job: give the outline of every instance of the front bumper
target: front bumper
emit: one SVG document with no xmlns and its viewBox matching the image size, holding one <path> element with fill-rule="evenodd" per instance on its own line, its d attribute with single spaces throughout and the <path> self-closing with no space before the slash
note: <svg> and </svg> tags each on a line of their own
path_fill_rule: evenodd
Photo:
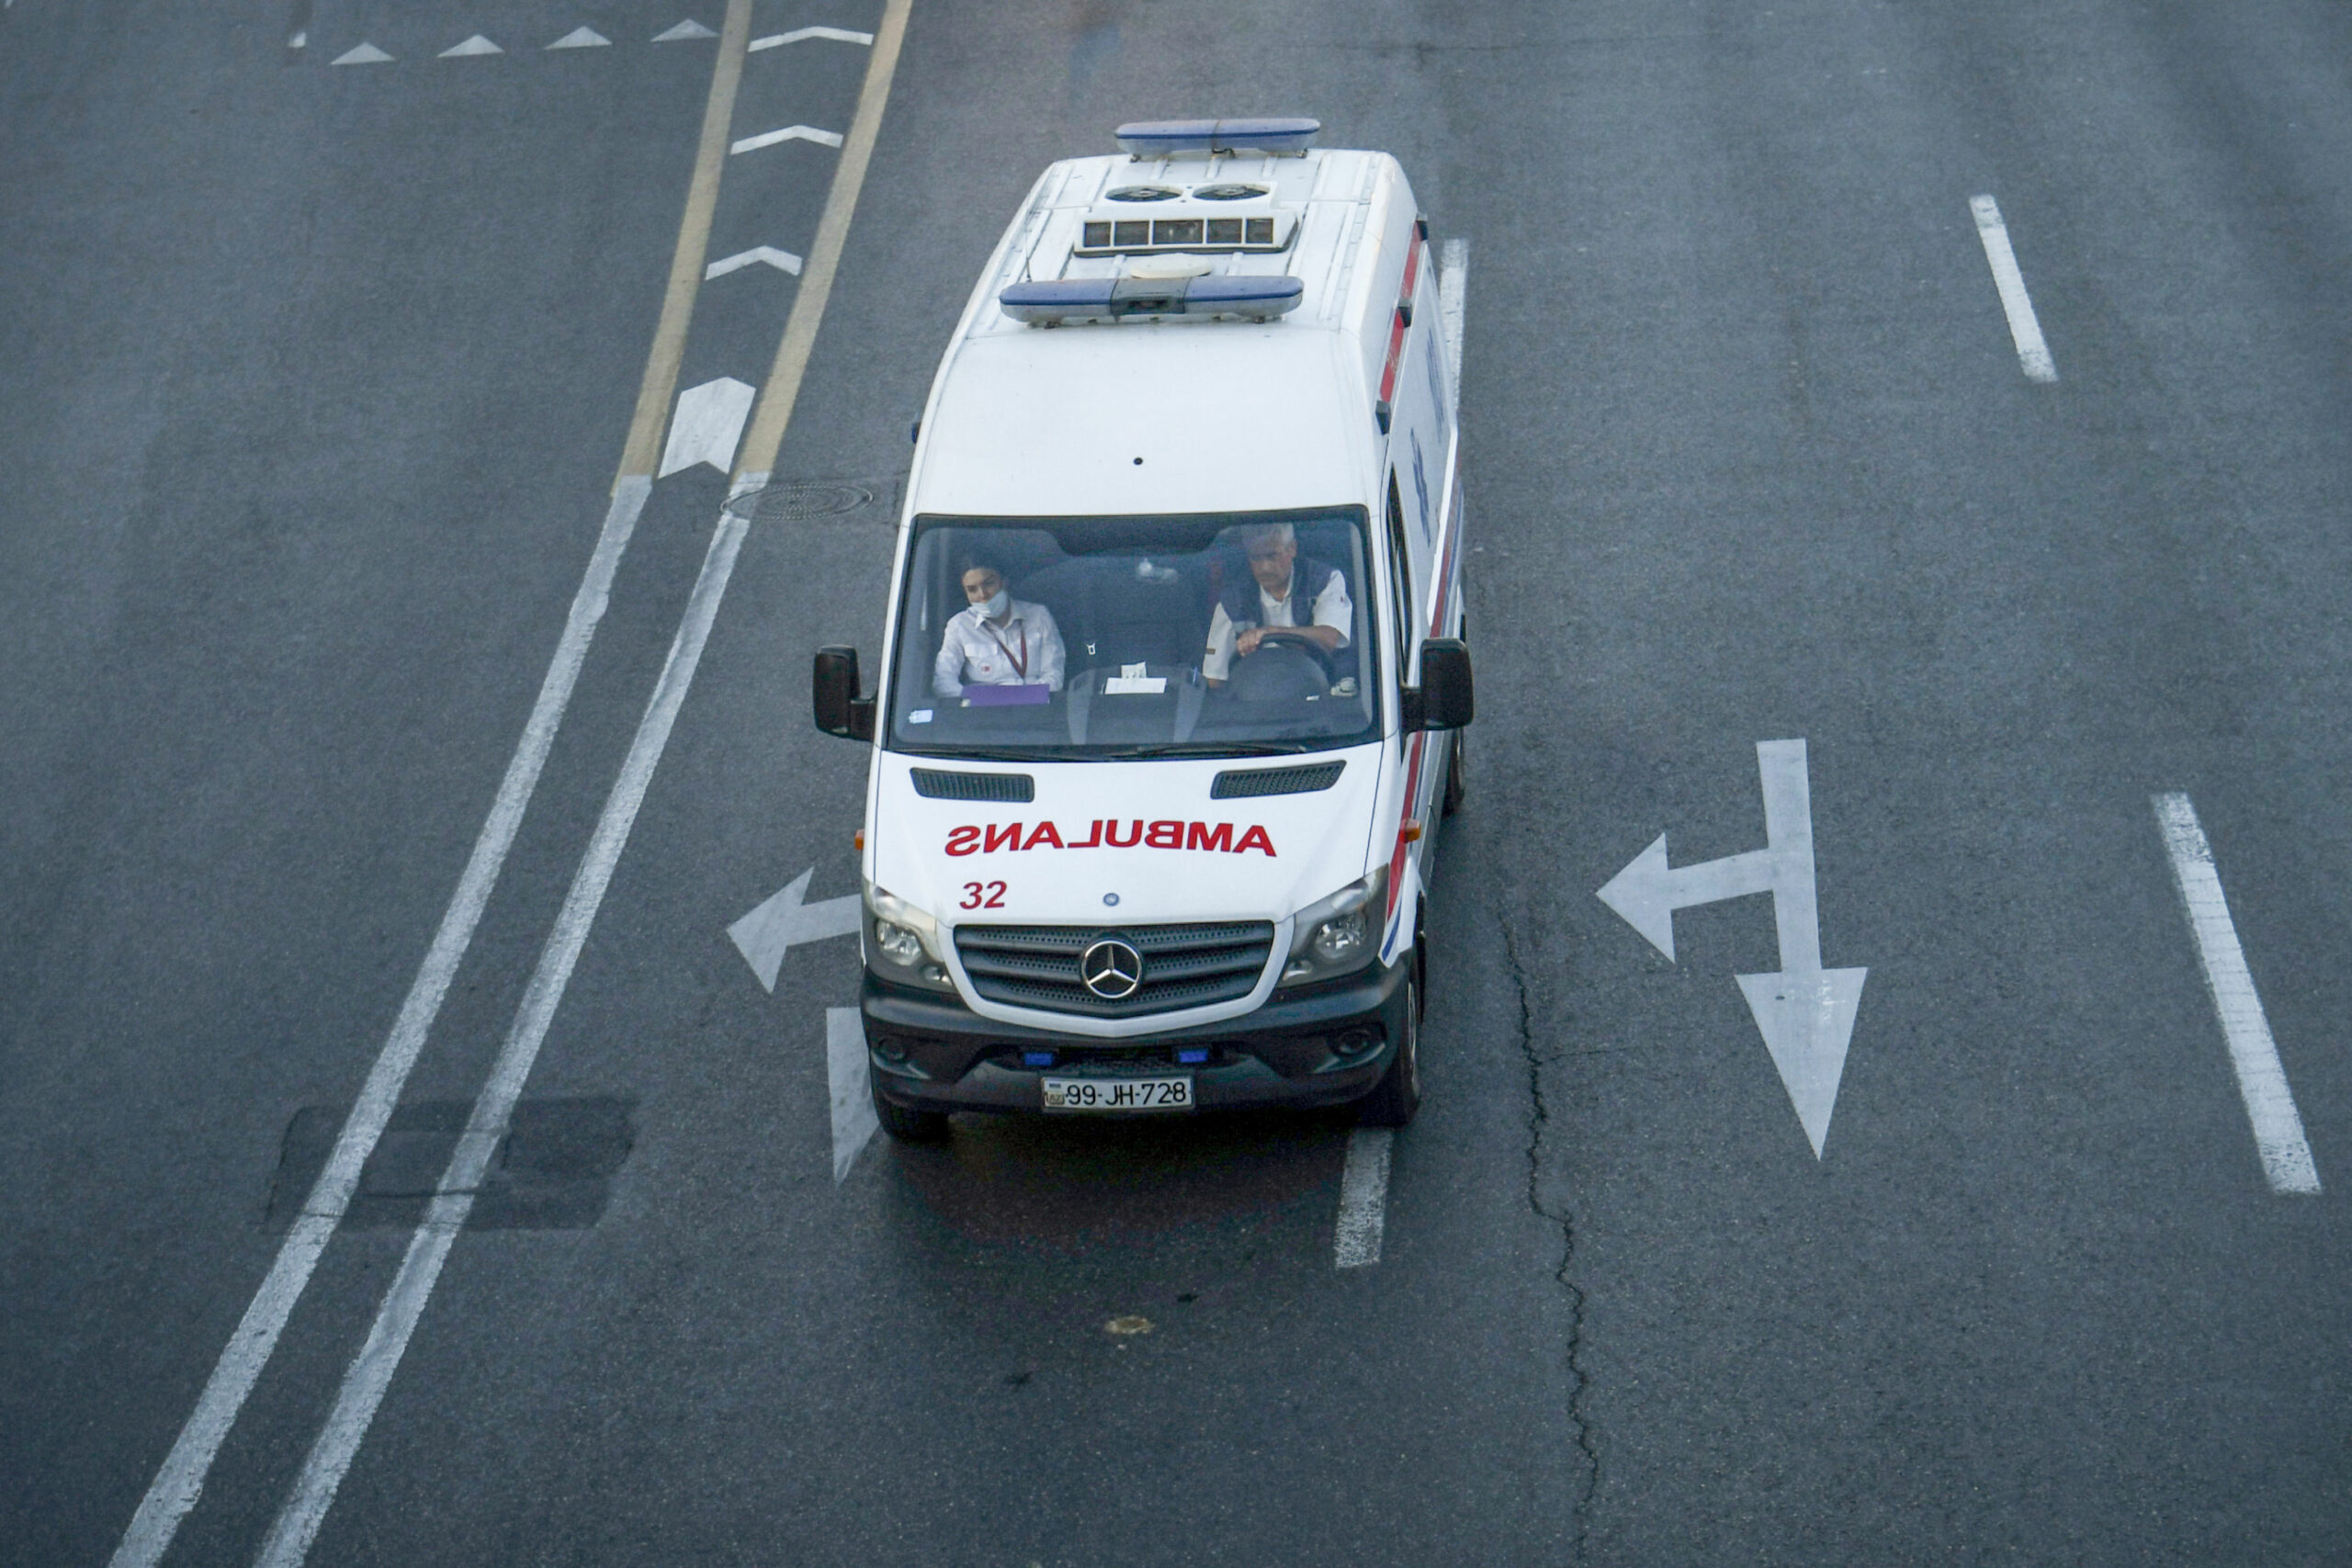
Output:
<svg viewBox="0 0 2352 1568">
<path fill-rule="evenodd" d="M 1279 992 L 1253 1012 L 1209 1025 L 1112 1041 L 1001 1023 L 975 1015 L 956 1000 L 888 985 L 867 971 L 862 990 L 861 1010 L 875 1087 L 891 1103 L 922 1111 L 1042 1111 L 1042 1077 L 1191 1075 L 1199 1109 L 1327 1106 L 1350 1102 L 1370 1092 L 1385 1071 L 1403 1032 L 1407 971 L 1416 957 L 1409 951 L 1392 965 L 1370 968 L 1356 976 Z M 1050 1052 L 1049 1064 L 1023 1059 Z"/>
</svg>

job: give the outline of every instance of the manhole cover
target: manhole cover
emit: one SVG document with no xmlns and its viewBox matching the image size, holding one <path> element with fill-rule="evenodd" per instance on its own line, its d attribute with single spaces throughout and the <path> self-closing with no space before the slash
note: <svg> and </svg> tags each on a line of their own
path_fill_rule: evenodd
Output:
<svg viewBox="0 0 2352 1568">
<path fill-rule="evenodd" d="M 866 506 L 876 498 L 873 486 L 854 481 L 836 480 L 832 481 L 805 481 L 774 484 L 732 498 L 726 503 L 729 511 L 755 522 L 786 522 L 843 514 Z"/>
</svg>

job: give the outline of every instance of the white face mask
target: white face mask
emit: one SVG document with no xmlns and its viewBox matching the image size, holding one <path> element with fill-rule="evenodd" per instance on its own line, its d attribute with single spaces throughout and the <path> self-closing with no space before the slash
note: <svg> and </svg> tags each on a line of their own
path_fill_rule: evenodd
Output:
<svg viewBox="0 0 2352 1568">
<path fill-rule="evenodd" d="M 980 603 L 979 607 L 984 618 L 993 621 L 1001 618 L 1008 612 L 1011 602 L 1009 591 L 1001 589 L 993 596 Z"/>
</svg>

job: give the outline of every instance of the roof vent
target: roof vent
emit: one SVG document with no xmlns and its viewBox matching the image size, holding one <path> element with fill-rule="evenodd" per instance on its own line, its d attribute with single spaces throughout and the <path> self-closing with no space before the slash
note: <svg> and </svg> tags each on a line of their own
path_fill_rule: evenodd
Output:
<svg viewBox="0 0 2352 1568">
<path fill-rule="evenodd" d="M 1177 187 L 1149 185 L 1136 185 L 1116 187 L 1104 192 L 1104 199 L 1125 203 L 1158 202 L 1177 199 L 1184 193 Z"/>
<path fill-rule="evenodd" d="M 1237 183 L 1220 183 L 1193 187 L 1191 194 L 1194 199 L 1216 202 L 1250 199 L 1269 196 L 1272 188 L 1261 185 Z M 1110 193 L 1115 199 L 1119 193 Z"/>
<path fill-rule="evenodd" d="M 1318 120 L 1301 117 L 1261 118 L 1131 122 L 1118 127 L 1115 135 L 1121 149 L 1136 159 L 1221 154 L 1243 151 L 1279 155 L 1304 155 L 1321 127 Z"/>
<path fill-rule="evenodd" d="M 1236 316 L 1264 321 L 1295 310 L 1303 297 L 1303 284 L 1295 277 L 1221 276 L 1172 278 L 1079 278 L 1013 283 L 1000 294 L 1000 306 L 1005 315 L 1021 322 L 1048 326 L 1081 321 L 1117 321 L 1132 317 Z"/>
</svg>

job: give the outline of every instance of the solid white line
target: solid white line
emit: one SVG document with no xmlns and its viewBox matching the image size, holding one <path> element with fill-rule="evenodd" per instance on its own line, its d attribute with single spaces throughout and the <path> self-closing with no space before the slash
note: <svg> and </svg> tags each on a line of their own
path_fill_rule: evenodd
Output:
<svg viewBox="0 0 2352 1568">
<path fill-rule="evenodd" d="M 832 148 L 840 148 L 843 140 L 841 134 L 804 125 L 793 126 L 739 140 L 730 146 L 730 153 L 738 154 L 794 140 L 805 140 Z"/>
<path fill-rule="evenodd" d="M 1448 405 L 1459 419 L 1459 389 L 1465 328 L 1466 279 L 1469 248 L 1467 239 L 1448 239 L 1442 246 L 1440 274 L 1441 322 L 1448 352 Z"/>
<path fill-rule="evenodd" d="M 691 683 L 748 528 L 748 518 L 724 509 L 651 699 L 585 852 L 506 1040 L 484 1084 L 424 1220 L 414 1235 L 360 1355 L 348 1371 L 334 1405 L 256 1562 L 260 1568 L 295 1568 L 302 1562 L 367 1432 L 511 1119 L 512 1111 L 546 1038 Z M 764 475 L 746 476 L 735 489 L 738 495 L 764 483 Z"/>
<path fill-rule="evenodd" d="M 2322 1190 L 2305 1133 L 2229 912 L 2211 852 L 2188 795 L 2176 793 L 2153 796 L 2155 812 L 2207 981 L 2223 1029 L 2241 1092 L 2270 1188 L 2278 1193 L 2316 1193 Z"/>
<path fill-rule="evenodd" d="M 871 33 L 824 26 L 808 26 L 781 34 L 765 36 L 752 40 L 749 45 L 747 53 L 812 39 L 826 39 L 870 47 L 875 39 Z"/>
<path fill-rule="evenodd" d="M 1996 202 L 1990 194 L 1972 197 L 1971 207 L 2009 325 L 2016 351 L 2027 378 L 2048 384 L 2058 380 L 2053 360 L 2041 333 Z"/>
<path fill-rule="evenodd" d="M 384 1130 L 492 892 L 571 697 L 651 481 L 641 477 L 621 480 L 536 702 L 448 908 L 385 1043 L 309 1197 L 111 1560 L 113 1568 L 150 1568 L 162 1558 L 182 1519 L 198 1499 L 213 1459 L 265 1364 L 356 1190 L 362 1168 Z"/>
<path fill-rule="evenodd" d="M 1351 1132 L 1342 1174 L 1340 1205 L 1335 1233 L 1334 1265 L 1340 1269 L 1369 1266 L 1380 1261 L 1385 1228 L 1385 1214 L 1394 1135 L 1391 1128 L 1360 1127 Z"/>
</svg>

